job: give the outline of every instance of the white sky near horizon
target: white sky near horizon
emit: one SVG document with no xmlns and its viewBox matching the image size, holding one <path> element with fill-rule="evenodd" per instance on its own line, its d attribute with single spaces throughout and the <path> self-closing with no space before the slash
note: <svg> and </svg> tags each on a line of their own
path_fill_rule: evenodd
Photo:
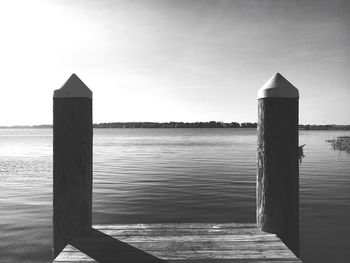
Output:
<svg viewBox="0 0 350 263">
<path fill-rule="evenodd" d="M 76 73 L 93 92 L 94 102 L 93 123 L 120 121 L 194 121 L 257 122 L 257 91 L 274 73 L 279 72 L 300 90 L 300 124 L 350 124 L 350 15 L 350 1 L 252 0 L 98 0 L 18 0 L 6 1 L 0 0 L 0 91 L 0 125 L 27 125 L 52 123 L 52 96 L 54 90 L 60 88 L 72 73 Z"/>
</svg>

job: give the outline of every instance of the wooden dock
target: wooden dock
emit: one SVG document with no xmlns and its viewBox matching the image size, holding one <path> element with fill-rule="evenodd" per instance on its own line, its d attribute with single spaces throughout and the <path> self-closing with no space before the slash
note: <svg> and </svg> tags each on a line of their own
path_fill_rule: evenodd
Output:
<svg viewBox="0 0 350 263">
<path fill-rule="evenodd" d="M 278 72 L 258 91 L 258 137 L 256 206 L 257 216 L 256 224 L 229 223 L 225 224 L 191 223 L 171 224 L 167 223 L 159 224 L 92 225 L 92 190 L 93 186 L 92 147 L 93 128 L 92 121 L 92 92 L 74 73 L 62 87 L 54 92 L 53 161 L 53 250 L 54 262 L 123 262 L 127 263 L 142 262 L 152 263 L 161 262 L 199 262 L 203 263 L 216 262 L 275 262 L 301 262 L 297 257 L 299 253 L 299 177 L 298 132 L 299 93 L 297 89 Z"/>
<path fill-rule="evenodd" d="M 201 223 L 181 223 L 175 224 L 164 223 L 160 224 L 136 224 L 114 225 L 95 225 L 90 234 L 73 239 L 56 258 L 54 262 L 137 262 L 200 262 L 204 263 L 215 262 L 257 262 L 292 263 L 301 262 L 275 234 L 266 233 L 256 228 L 256 224 L 234 223 L 215 224 Z"/>
</svg>

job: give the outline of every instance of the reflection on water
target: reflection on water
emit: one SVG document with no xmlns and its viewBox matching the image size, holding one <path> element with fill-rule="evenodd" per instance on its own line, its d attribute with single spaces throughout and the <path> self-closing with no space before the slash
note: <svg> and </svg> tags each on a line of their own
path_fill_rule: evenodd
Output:
<svg viewBox="0 0 350 263">
<path fill-rule="evenodd" d="M 209 130 L 174 130 L 145 130 L 141 133 L 137 130 L 121 130 L 116 137 L 114 131 L 96 130 L 95 148 L 94 193 L 94 221 L 103 223 L 124 222 L 218 222 L 254 220 L 255 154 L 251 155 L 255 148 L 255 132 L 239 133 L 235 137 L 229 129 L 216 134 Z M 98 136 L 100 132 L 109 132 L 111 136 Z M 105 147 L 111 143 L 114 147 Z"/>
<path fill-rule="evenodd" d="M 232 129 L 94 129 L 94 183 L 93 220 L 94 224 L 151 222 L 255 222 L 255 214 L 256 130 Z M 0 262 L 49 262 L 51 255 L 52 230 L 51 226 L 52 214 L 52 135 L 50 129 L 28 129 L 24 130 L 0 130 Z M 347 262 L 350 257 L 350 248 L 347 240 L 349 231 L 350 211 L 348 206 L 350 202 L 350 155 L 345 152 L 334 152 L 331 146 L 325 140 L 339 136 L 350 135 L 350 132 L 320 131 L 300 131 L 300 145 L 305 144 L 304 151 L 305 156 L 300 168 L 301 232 L 301 257 L 306 262 Z"/>
</svg>

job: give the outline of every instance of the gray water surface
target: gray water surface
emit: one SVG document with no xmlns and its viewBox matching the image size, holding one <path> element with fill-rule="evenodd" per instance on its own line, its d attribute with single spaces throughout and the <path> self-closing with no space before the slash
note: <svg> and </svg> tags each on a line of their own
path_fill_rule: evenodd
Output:
<svg viewBox="0 0 350 263">
<path fill-rule="evenodd" d="M 177 222 L 255 222 L 256 138 L 256 129 L 94 129 L 94 173 L 93 224 Z M 49 262 L 51 258 L 52 230 L 52 129 L 0 129 L 0 262 Z M 350 153 L 335 151 L 325 140 L 332 139 L 337 136 L 350 135 L 350 131 L 300 131 L 300 145 L 305 144 L 304 152 L 306 156 L 300 167 L 300 196 L 301 258 L 306 262 L 350 262 L 350 246 L 348 240 L 350 227 Z"/>
</svg>

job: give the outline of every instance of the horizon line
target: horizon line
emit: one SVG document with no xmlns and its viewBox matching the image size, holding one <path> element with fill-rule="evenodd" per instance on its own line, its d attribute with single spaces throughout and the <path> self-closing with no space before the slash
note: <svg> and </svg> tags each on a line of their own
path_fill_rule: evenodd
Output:
<svg viewBox="0 0 350 263">
<path fill-rule="evenodd" d="M 209 122 L 228 124 L 236 123 L 241 125 L 242 124 L 257 124 L 257 122 L 238 122 L 234 121 L 230 122 L 219 121 L 215 121 L 211 120 L 213 121 L 196 121 L 192 122 L 176 121 L 167 121 L 163 122 L 151 121 L 123 121 L 105 122 L 93 123 L 93 125 L 109 124 L 124 123 L 145 123 L 159 124 L 174 123 L 194 124 L 199 123 L 211 123 Z M 17 124 L 15 125 L 0 125 L 0 128 L 52 128 L 54 124 L 39 124 L 27 125 Z M 350 124 L 336 124 L 332 123 L 324 124 L 314 124 L 316 123 L 310 124 L 300 124 L 300 123 L 297 125 L 302 126 L 336 126 L 341 127 L 346 126 L 350 126 Z"/>
</svg>

